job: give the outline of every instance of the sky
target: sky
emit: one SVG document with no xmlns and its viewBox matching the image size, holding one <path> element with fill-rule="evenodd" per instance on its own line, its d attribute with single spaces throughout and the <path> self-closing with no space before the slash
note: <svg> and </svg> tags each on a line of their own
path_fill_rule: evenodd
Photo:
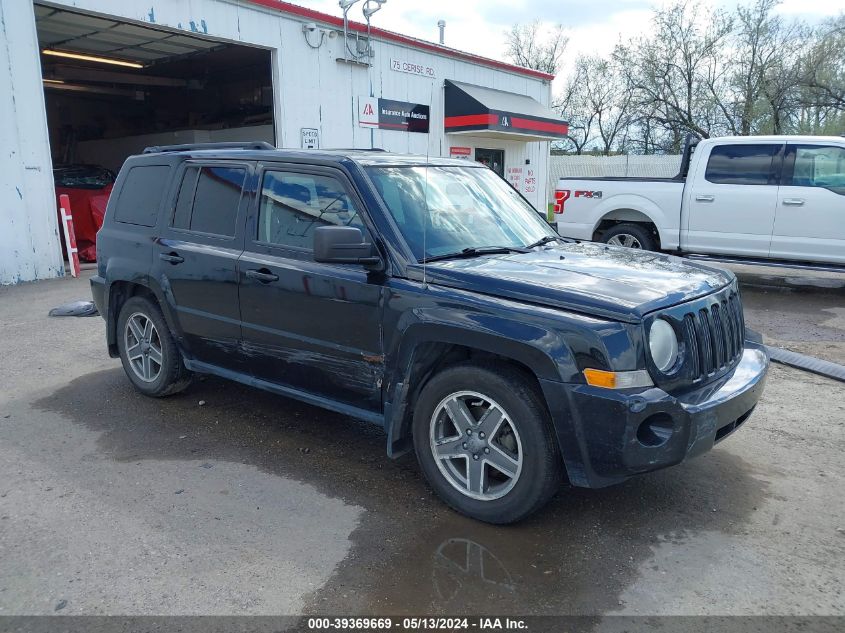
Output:
<svg viewBox="0 0 845 633">
<path fill-rule="evenodd" d="M 566 27 L 569 40 L 559 82 L 579 54 L 608 54 L 617 42 L 648 31 L 652 8 L 661 0 L 387 0 L 380 11 L 373 16 L 372 25 L 411 36 L 436 42 L 438 38 L 437 20 L 446 20 L 446 45 L 494 59 L 504 60 L 505 34 L 514 23 L 529 23 L 536 19 L 549 25 L 559 23 Z M 783 14 L 801 18 L 812 23 L 845 10 L 845 0 L 783 0 L 777 11 Z M 336 0 L 289 0 L 297 4 L 338 16 L 343 15 Z M 350 19 L 363 21 L 361 10 L 363 1 L 350 10 Z M 728 8 L 736 7 L 737 0 L 711 0 L 714 4 Z M 742 5 L 750 0 L 741 0 Z"/>
</svg>

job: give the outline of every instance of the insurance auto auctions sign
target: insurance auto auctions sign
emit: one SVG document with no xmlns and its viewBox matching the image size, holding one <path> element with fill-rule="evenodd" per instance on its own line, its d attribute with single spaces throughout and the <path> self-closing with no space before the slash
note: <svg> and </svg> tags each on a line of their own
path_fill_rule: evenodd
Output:
<svg viewBox="0 0 845 633">
<path fill-rule="evenodd" d="M 366 127 L 411 132 L 428 133 L 430 124 L 430 107 L 426 105 L 371 97 L 359 97 L 358 113 L 360 127 Z"/>
</svg>

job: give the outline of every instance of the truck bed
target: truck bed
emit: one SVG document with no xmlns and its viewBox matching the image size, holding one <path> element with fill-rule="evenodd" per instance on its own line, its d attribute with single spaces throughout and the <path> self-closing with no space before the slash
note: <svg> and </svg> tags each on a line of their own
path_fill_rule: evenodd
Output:
<svg viewBox="0 0 845 633">
<path fill-rule="evenodd" d="M 685 182 L 684 178 L 647 178 L 600 177 L 596 178 L 560 178 L 556 194 L 556 202 L 563 202 L 554 213 L 558 231 L 562 236 L 585 240 L 592 240 L 597 230 L 609 224 L 624 222 L 653 223 L 658 229 L 661 248 L 667 250 L 678 249 L 679 241 L 681 208 Z"/>
</svg>

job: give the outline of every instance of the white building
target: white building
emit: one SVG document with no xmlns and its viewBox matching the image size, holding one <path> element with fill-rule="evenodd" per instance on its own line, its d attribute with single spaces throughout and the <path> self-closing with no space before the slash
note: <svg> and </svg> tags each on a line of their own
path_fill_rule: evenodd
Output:
<svg viewBox="0 0 845 633">
<path fill-rule="evenodd" d="M 539 210 L 545 210 L 550 139 L 566 134 L 566 125 L 549 110 L 551 76 L 372 27 L 369 41 L 365 24 L 350 22 L 346 37 L 342 19 L 276 0 L 177 0 L 138 2 L 131 0 L 2 0 L 0 8 L 0 284 L 63 275 L 52 169 L 59 164 L 90 163 L 118 170 L 125 157 L 150 145 L 231 140 L 265 140 L 280 147 L 369 148 L 442 156 L 461 156 L 486 162 L 511 181 Z"/>
</svg>

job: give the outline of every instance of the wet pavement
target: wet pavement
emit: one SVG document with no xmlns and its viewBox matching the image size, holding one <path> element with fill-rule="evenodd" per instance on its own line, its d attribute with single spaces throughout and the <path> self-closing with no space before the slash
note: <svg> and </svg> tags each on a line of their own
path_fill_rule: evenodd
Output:
<svg viewBox="0 0 845 633">
<path fill-rule="evenodd" d="M 598 491 L 564 487 L 546 509 L 516 526 L 494 527 L 466 519 L 444 507 L 427 487 L 412 455 L 391 462 L 385 455 L 385 437 L 381 429 L 297 402 L 214 378 L 195 381 L 186 393 L 162 400 L 147 399 L 132 390 L 117 360 L 106 357 L 100 319 L 47 319 L 49 307 L 86 296 L 86 281 L 58 281 L 0 289 L 0 377 L 5 385 L 0 401 L 0 614 L 68 613 L 73 614 L 577 614 L 766 614 L 845 615 L 845 517 L 843 451 L 845 442 L 845 384 L 774 365 L 762 403 L 742 430 L 699 459 Z M 747 321 L 771 342 L 845 362 L 845 296 L 837 287 L 786 291 L 753 273 L 743 274 Z"/>
</svg>

